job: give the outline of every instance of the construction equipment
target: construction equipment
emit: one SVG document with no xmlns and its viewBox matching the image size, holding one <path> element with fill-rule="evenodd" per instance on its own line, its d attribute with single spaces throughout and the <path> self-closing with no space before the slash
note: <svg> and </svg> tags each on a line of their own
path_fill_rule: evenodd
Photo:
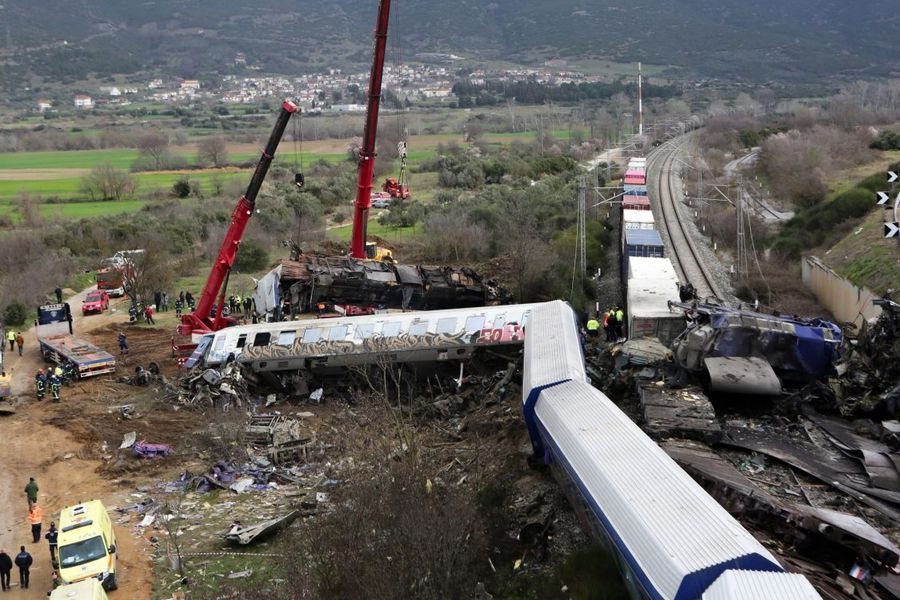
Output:
<svg viewBox="0 0 900 600">
<path fill-rule="evenodd" d="M 390 0 L 380 0 L 374 38 L 373 61 L 370 76 L 365 127 L 359 154 L 358 177 L 351 242 L 351 255 L 357 259 L 368 259 L 365 245 L 368 214 L 371 204 L 371 193 L 376 152 L 375 144 L 382 87 L 382 79 L 385 56 L 390 7 Z"/>
<path fill-rule="evenodd" d="M 224 316 L 225 296 L 228 276 L 233 265 L 246 226 L 254 210 L 257 196 L 291 116 L 300 110 L 292 101 L 285 100 L 265 148 L 258 162 L 245 194 L 240 198 L 232 215 L 231 224 L 226 234 L 199 301 L 194 311 L 184 315 L 178 328 L 178 333 L 182 335 L 190 335 L 219 330 L 225 327 L 235 324 L 235 318 Z M 210 314 L 216 303 L 215 316 Z M 217 305 L 215 299 L 219 295 Z"/>
<path fill-rule="evenodd" d="M 373 260 L 394 262 L 394 258 L 390 249 L 379 246 L 374 242 L 366 242 L 365 246 L 366 250 L 366 258 Z"/>
</svg>

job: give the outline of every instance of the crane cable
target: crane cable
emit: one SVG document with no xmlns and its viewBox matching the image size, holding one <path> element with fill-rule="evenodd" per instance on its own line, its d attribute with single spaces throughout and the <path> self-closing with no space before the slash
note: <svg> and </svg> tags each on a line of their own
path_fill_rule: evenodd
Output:
<svg viewBox="0 0 900 600">
<path fill-rule="evenodd" d="M 298 113 L 297 117 L 293 123 L 293 134 L 292 132 L 294 151 L 294 170 L 295 172 L 294 181 L 297 188 L 303 188 L 305 181 L 305 177 L 303 173 L 303 154 L 302 113 Z M 298 149 L 298 138 L 299 140 L 299 152 Z"/>
<path fill-rule="evenodd" d="M 407 153 L 407 134 L 403 116 L 403 108 L 399 93 L 395 93 L 398 104 L 396 121 L 398 132 L 398 145 L 397 149 L 400 162 L 400 167 L 397 180 L 400 196 L 399 200 L 402 205 L 404 191 L 408 189 L 406 165 Z M 395 75 L 399 84 L 400 81 L 400 69 L 402 65 L 402 50 L 400 42 L 400 35 L 392 37 L 393 52 Z M 402 28 L 400 24 L 400 12 L 395 5 L 393 16 L 396 31 L 402 32 Z M 396 87 L 399 91 L 399 85 Z"/>
</svg>

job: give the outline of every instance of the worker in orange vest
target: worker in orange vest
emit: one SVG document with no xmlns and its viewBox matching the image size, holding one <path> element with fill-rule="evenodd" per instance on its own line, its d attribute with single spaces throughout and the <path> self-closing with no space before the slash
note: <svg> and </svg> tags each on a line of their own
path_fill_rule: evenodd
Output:
<svg viewBox="0 0 900 600">
<path fill-rule="evenodd" d="M 32 505 L 32 506 L 28 516 L 32 531 L 33 543 L 38 543 L 41 535 L 43 512 L 42 508 L 36 503 Z"/>
</svg>

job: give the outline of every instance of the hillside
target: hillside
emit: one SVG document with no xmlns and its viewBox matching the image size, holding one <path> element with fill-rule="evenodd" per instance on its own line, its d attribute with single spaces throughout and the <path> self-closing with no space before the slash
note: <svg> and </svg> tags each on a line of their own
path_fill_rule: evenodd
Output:
<svg viewBox="0 0 900 600">
<path fill-rule="evenodd" d="M 595 58 L 665 65 L 684 75 L 756 80 L 775 79 L 813 80 L 833 76 L 851 77 L 900 72 L 900 40 L 895 35 L 898 17 L 890 0 L 853 3 L 840 0 L 759 0 L 749 3 L 738 0 L 611 0 L 601 3 L 578 0 L 458 0 L 454 2 L 411 0 L 395 2 L 391 38 L 405 59 L 417 52 L 448 52 L 484 60 L 499 59 L 530 62 L 553 58 Z M 0 60 L 0 85 L 24 86 L 32 73 L 65 83 L 112 73 L 157 73 L 189 78 L 237 71 L 233 58 L 239 51 L 262 70 L 289 73 L 338 66 L 361 65 L 368 57 L 376 0 L 278 0 L 198 2 L 194 0 L 147 0 L 133 3 L 116 0 L 45 0 L 39 7 L 25 0 L 6 0 L 0 9 Z"/>
</svg>

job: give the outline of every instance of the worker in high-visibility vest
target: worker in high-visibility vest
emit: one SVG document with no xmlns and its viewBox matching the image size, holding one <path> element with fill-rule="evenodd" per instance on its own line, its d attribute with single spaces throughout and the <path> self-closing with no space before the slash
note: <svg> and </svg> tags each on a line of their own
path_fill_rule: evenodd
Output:
<svg viewBox="0 0 900 600">
<path fill-rule="evenodd" d="M 49 383 L 52 401 L 55 402 L 60 402 L 61 383 L 61 379 L 54 374 L 49 379 Z"/>
<path fill-rule="evenodd" d="M 595 318 L 593 317 L 587 321 L 586 327 L 588 334 L 592 341 L 596 341 L 599 336 L 600 322 Z"/>
<path fill-rule="evenodd" d="M 43 369 L 39 369 L 39 370 L 35 377 L 36 392 L 37 398 L 39 401 L 44 399 L 46 390 L 47 379 Z"/>
<path fill-rule="evenodd" d="M 36 503 L 32 505 L 30 512 L 29 510 L 28 518 L 31 525 L 31 529 L 33 538 L 33 543 L 38 543 L 40 539 L 41 529 L 42 525 L 43 511 L 41 507 Z"/>
</svg>

